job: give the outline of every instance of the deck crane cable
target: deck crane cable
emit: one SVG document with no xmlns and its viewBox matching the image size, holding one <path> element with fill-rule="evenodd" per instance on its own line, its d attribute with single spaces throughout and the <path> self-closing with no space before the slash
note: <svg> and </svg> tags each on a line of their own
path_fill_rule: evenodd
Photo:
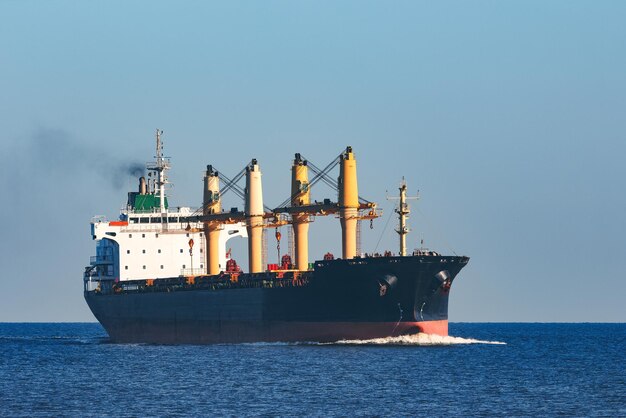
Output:
<svg viewBox="0 0 626 418">
<path fill-rule="evenodd" d="M 327 173 L 320 169 L 314 164 L 308 160 L 307 161 L 309 166 L 314 173 L 314 174 L 322 176 L 322 180 L 333 189 L 337 192 L 339 190 L 337 182 L 329 177 Z"/>
<path fill-rule="evenodd" d="M 327 173 L 333 169 L 338 165 L 340 161 L 340 157 L 338 156 L 322 170 L 320 170 L 316 167 L 311 170 L 316 174 L 309 183 L 310 187 L 322 180 L 332 188 L 336 191 L 338 191 L 338 185 L 329 177 Z"/>
<path fill-rule="evenodd" d="M 279 208 L 285 208 L 289 206 L 291 202 L 300 192 L 297 192 L 281 203 L 278 207 Z M 319 181 L 320 177 L 321 174 L 317 174 L 319 175 L 314 176 L 309 183 L 309 189 L 316 183 Z M 325 170 L 330 171 L 338 162 L 339 157 L 338 157 L 326 167 Z M 307 162 L 310 166 L 310 163 L 307 159 Z"/>
<path fill-rule="evenodd" d="M 231 188 L 235 188 L 234 192 L 235 190 L 236 194 L 238 191 L 242 192 L 242 191 L 239 187 L 239 190 L 236 189 L 238 187 L 236 183 L 245 175 L 246 169 L 248 167 L 244 167 L 241 171 L 234 176 L 232 180 L 225 176 L 222 172 L 218 171 L 218 173 L 222 173 L 221 176 L 226 181 L 224 186 L 221 191 L 222 194 L 229 191 Z"/>
<path fill-rule="evenodd" d="M 245 195 L 240 187 L 236 185 L 236 184 L 246 172 L 246 168 L 245 167 L 231 179 L 226 176 L 220 171 L 216 169 L 218 173 L 219 177 L 225 180 L 225 184 L 220 193 L 222 195 L 232 189 L 235 194 L 241 198 L 245 200 Z M 195 216 L 201 215 L 208 206 L 209 205 L 203 205 L 192 214 Z"/>
<path fill-rule="evenodd" d="M 387 220 L 383 229 L 380 235 L 376 245 L 374 249 L 374 252 L 376 252 L 381 241 L 384 235 L 387 230 L 389 223 L 392 217 L 393 211 L 391 210 L 390 209 L 389 214 L 387 217 Z"/>
<path fill-rule="evenodd" d="M 243 188 L 237 184 L 244 176 L 246 172 L 247 166 L 246 166 L 231 179 L 227 176 L 223 174 L 223 172 L 214 167 L 217 172 L 218 172 L 220 177 L 224 180 L 224 187 L 220 190 L 220 194 L 223 195 L 229 191 L 233 190 L 232 191 L 243 200 L 245 201 L 245 192 Z M 197 209 L 193 214 L 193 216 L 197 216 L 203 213 L 204 209 L 209 205 L 203 206 Z M 264 209 L 268 212 L 272 212 L 272 209 L 268 206 L 264 204 Z"/>
<path fill-rule="evenodd" d="M 308 161 L 308 164 L 313 172 L 322 176 L 322 180 L 333 189 L 338 192 L 339 188 L 337 183 L 338 182 L 328 176 L 327 172 L 321 170 L 316 166 L 312 162 Z M 359 203 L 370 203 L 372 202 L 366 199 L 359 195 Z"/>
<path fill-rule="evenodd" d="M 307 163 L 313 173 L 315 174 L 309 183 L 309 188 L 311 188 L 321 180 L 328 185 L 332 189 L 337 192 L 339 191 L 339 187 L 336 181 L 327 174 L 338 165 L 341 160 L 341 153 L 336 158 L 329 163 L 323 170 L 318 167 L 302 154 L 302 158 L 307 161 Z M 281 203 L 277 208 L 280 209 L 288 207 L 290 203 L 299 193 L 296 193 Z M 359 203 L 370 203 L 372 202 L 360 196 L 359 197 Z"/>
<path fill-rule="evenodd" d="M 316 174 L 309 183 L 309 189 L 325 176 L 327 172 L 331 170 L 337 165 L 339 164 L 341 153 L 322 170 L 319 170 L 317 167 L 313 168 L 314 166 L 310 161 L 303 156 L 303 158 Z M 288 207 L 293 199 L 300 193 L 298 192 L 291 196 L 280 204 L 276 209 L 282 209 Z M 336 185 L 326 183 L 337 190 Z"/>
<path fill-rule="evenodd" d="M 230 179 L 222 173 L 221 175 L 224 179 L 226 183 L 225 187 L 221 191 L 222 195 L 227 192 L 231 190 L 241 198 L 245 201 L 245 192 L 243 188 L 237 184 L 241 179 L 245 175 L 247 166 L 243 168 L 233 179 Z M 273 210 L 265 204 L 264 209 L 269 212 Z"/>
<path fill-rule="evenodd" d="M 243 189 L 239 186 L 236 184 L 236 180 L 235 179 L 231 180 L 227 177 L 223 175 L 222 176 L 227 183 L 227 187 L 223 188 L 220 192 L 221 196 L 222 195 L 232 190 L 235 194 L 243 199 L 245 199 L 245 193 Z"/>
</svg>

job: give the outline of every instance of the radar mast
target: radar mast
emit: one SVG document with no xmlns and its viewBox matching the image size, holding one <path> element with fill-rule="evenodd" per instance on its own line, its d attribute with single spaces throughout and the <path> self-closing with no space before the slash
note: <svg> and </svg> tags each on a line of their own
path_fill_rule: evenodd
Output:
<svg viewBox="0 0 626 418">
<path fill-rule="evenodd" d="M 398 207 L 394 210 L 398 215 L 399 222 L 398 227 L 395 231 L 399 234 L 400 240 L 400 256 L 406 256 L 406 235 L 411 231 L 407 225 L 407 221 L 410 211 L 410 207 L 406 201 L 410 199 L 418 199 L 418 196 L 412 196 L 410 197 L 406 195 L 407 189 L 406 181 L 403 176 L 399 189 L 399 197 L 388 197 L 389 200 L 399 200 Z"/>
<path fill-rule="evenodd" d="M 163 156 L 163 143 L 161 138 L 163 131 L 159 129 L 156 129 L 156 150 L 155 161 L 147 165 L 148 170 L 152 170 L 158 173 L 157 178 L 157 184 L 159 192 L 160 213 L 165 214 L 166 210 L 165 203 L 165 186 L 168 182 L 166 174 L 170 167 L 170 163 L 168 158 Z"/>
</svg>

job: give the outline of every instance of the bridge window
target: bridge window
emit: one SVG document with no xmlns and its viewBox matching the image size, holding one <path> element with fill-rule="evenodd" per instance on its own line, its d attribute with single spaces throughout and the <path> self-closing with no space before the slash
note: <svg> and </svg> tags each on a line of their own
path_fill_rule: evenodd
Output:
<svg viewBox="0 0 626 418">
<path fill-rule="evenodd" d="M 146 252 L 145 248 L 144 250 L 143 248 L 142 253 L 145 254 Z"/>
<path fill-rule="evenodd" d="M 142 238 L 145 238 L 145 234 L 142 234 Z"/>
<path fill-rule="evenodd" d="M 128 266 L 125 266 L 125 270 L 128 270 Z"/>
<path fill-rule="evenodd" d="M 161 253 L 161 249 L 158 249 L 158 253 L 160 254 Z"/>
<path fill-rule="evenodd" d="M 162 265 L 159 267 L 162 269 L 165 267 Z"/>
<path fill-rule="evenodd" d="M 144 264 L 143 267 L 144 271 L 146 268 L 146 266 Z"/>
<path fill-rule="evenodd" d="M 180 249 L 180 253 L 183 253 L 183 249 Z"/>
<path fill-rule="evenodd" d="M 132 234 L 129 234 L 129 238 L 132 238 Z"/>
<path fill-rule="evenodd" d="M 127 250 L 127 254 L 130 254 L 130 250 Z"/>
</svg>

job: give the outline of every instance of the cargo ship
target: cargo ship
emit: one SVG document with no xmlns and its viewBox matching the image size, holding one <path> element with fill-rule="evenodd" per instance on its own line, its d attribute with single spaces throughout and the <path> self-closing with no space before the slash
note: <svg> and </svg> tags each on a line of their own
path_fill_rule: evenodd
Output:
<svg viewBox="0 0 626 418">
<path fill-rule="evenodd" d="M 331 342 L 341 340 L 369 339 L 420 333 L 448 335 L 448 301 L 452 283 L 470 258 L 463 256 L 446 256 L 424 248 L 407 252 L 406 240 L 409 209 L 406 182 L 400 184 L 397 211 L 400 252 L 362 253 L 360 247 L 360 223 L 371 222 L 382 214 L 375 204 L 358 195 L 356 158 L 350 146 L 322 169 L 296 153 L 291 168 L 291 194 L 287 200 L 273 209 L 263 204 L 260 164 L 255 158 L 231 179 L 209 164 L 204 176 L 203 205 L 197 209 L 170 206 L 166 193 L 170 159 L 163 156 L 162 131 L 156 130 L 156 159 L 146 165 L 148 176 L 140 176 L 138 190 L 128 193 L 127 203 L 116 220 L 94 217 L 91 221 L 91 234 L 97 249 L 83 275 L 85 301 L 114 343 L 195 344 L 261 342 Z M 317 216 L 338 216 L 341 229 L 342 257 L 327 253 L 317 261 L 309 262 L 308 233 L 310 224 Z M 239 267 L 226 242 L 235 237 L 247 237 L 248 257 L 247 271 Z M 322 181 L 338 191 L 337 203 L 325 198 L 321 202 L 311 200 L 311 188 Z M 244 209 L 222 209 L 222 196 L 230 190 L 244 200 Z M 267 232 L 273 229 L 278 251 L 278 263 L 267 263 Z M 280 256 L 281 227 L 288 228 L 289 252 Z M 328 173 L 339 165 L 339 178 L 335 181 Z M 245 188 L 239 184 L 245 177 Z"/>
</svg>

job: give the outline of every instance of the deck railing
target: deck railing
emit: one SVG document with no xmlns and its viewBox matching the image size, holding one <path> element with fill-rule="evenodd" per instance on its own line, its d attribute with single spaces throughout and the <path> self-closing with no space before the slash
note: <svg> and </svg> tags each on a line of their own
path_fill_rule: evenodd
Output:
<svg viewBox="0 0 626 418">
<path fill-rule="evenodd" d="M 94 256 L 90 256 L 90 264 L 93 265 L 112 264 L 113 262 L 113 255 L 98 255 Z"/>
<path fill-rule="evenodd" d="M 207 273 L 205 268 L 184 268 L 186 269 L 181 269 L 181 271 L 180 275 L 183 276 L 197 276 L 206 275 Z"/>
</svg>

